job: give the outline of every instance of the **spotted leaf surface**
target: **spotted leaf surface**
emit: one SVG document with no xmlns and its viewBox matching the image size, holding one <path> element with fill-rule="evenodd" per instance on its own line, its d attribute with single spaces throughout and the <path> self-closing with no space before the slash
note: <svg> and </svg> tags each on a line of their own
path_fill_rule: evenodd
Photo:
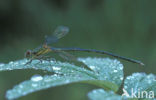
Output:
<svg viewBox="0 0 156 100">
<path fill-rule="evenodd" d="M 97 89 L 95 90 L 94 90 L 88 93 L 88 98 L 91 100 L 122 100 L 122 97 L 116 94 L 112 91 L 106 91 L 102 89 Z"/>
<path fill-rule="evenodd" d="M 124 89 L 126 96 L 133 98 L 143 98 L 152 100 L 152 99 L 154 100 L 154 96 L 156 95 L 156 76 L 154 74 L 150 74 L 148 75 L 144 73 L 133 73 L 132 75 L 127 77 L 125 80 L 124 85 Z"/>
<path fill-rule="evenodd" d="M 81 67 L 73 65 L 73 64 L 58 62 L 60 61 L 55 62 L 51 61 L 42 61 L 42 63 L 38 62 L 40 61 L 35 60 L 30 64 L 24 65 L 29 61 L 26 59 L 20 60 L 8 63 L 9 64 L 0 64 L 0 71 L 12 70 L 19 69 L 33 69 L 46 71 L 51 72 L 56 74 L 49 75 L 45 75 L 43 76 L 37 75 L 33 76 L 30 79 L 20 83 L 12 88 L 13 89 L 8 90 L 6 94 L 6 98 L 11 99 L 15 99 L 33 92 L 49 88 L 67 84 L 76 83 L 74 82 L 81 83 L 85 83 L 95 85 L 103 88 L 106 90 L 108 90 L 117 91 L 121 84 L 123 79 L 123 66 L 119 61 L 110 59 L 108 58 L 93 58 L 87 57 L 89 58 L 79 58 L 78 60 L 83 62 L 84 63 L 94 71 L 91 71 Z"/>
</svg>

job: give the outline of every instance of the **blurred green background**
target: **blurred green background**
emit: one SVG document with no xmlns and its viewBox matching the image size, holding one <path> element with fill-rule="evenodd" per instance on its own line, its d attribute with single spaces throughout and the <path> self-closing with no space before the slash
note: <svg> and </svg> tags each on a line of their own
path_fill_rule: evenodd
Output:
<svg viewBox="0 0 156 100">
<path fill-rule="evenodd" d="M 27 49 L 33 49 L 40 45 L 44 40 L 44 36 L 52 34 L 52 33 L 57 26 L 62 25 L 68 26 L 70 29 L 70 33 L 53 46 L 64 47 L 77 47 L 86 48 L 109 51 L 123 56 L 140 60 L 147 65 L 142 67 L 142 66 L 121 60 L 124 65 L 124 72 L 125 76 L 132 74 L 134 72 L 141 72 L 152 73 L 156 74 L 156 32 L 156 0 L 0 0 L 0 63 L 5 63 L 16 60 L 24 58 L 24 54 Z M 97 87 L 91 85 L 81 84 L 71 84 L 69 85 L 52 88 L 34 93 L 21 98 L 19 100 L 75 100 L 87 100 L 87 92 Z M 17 70 L 15 71 L 0 72 L 0 100 L 4 100 L 6 90 L 10 89 L 15 85 L 25 80 L 29 79 L 32 75 L 39 74 L 43 75 L 47 73 L 41 71 L 31 70 Z M 104 55 L 84 53 L 73 53 L 78 57 L 85 57 L 89 56 L 94 57 L 109 57 Z M 57 60 L 63 60 L 57 57 L 56 56 Z"/>
</svg>

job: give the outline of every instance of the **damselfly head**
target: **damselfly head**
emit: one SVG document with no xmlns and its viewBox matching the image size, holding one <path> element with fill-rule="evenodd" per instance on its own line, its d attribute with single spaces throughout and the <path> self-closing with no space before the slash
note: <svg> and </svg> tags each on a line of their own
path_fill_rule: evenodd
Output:
<svg viewBox="0 0 156 100">
<path fill-rule="evenodd" d="M 25 57 L 29 59 L 30 58 L 32 57 L 32 51 L 31 50 L 27 50 L 25 54 Z"/>
</svg>

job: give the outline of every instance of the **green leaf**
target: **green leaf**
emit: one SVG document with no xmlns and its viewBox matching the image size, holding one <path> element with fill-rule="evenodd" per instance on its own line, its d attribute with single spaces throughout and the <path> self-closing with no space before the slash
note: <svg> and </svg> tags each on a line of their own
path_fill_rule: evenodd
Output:
<svg viewBox="0 0 156 100">
<path fill-rule="evenodd" d="M 137 100 L 139 99 L 133 98 L 128 98 L 114 93 L 114 91 L 106 91 L 102 89 L 94 89 L 96 90 L 92 90 L 92 91 L 88 93 L 88 98 L 91 100 Z"/>
<path fill-rule="evenodd" d="M 121 85 L 123 78 L 123 65 L 119 62 L 121 61 L 115 60 L 117 59 L 113 60 L 108 58 L 93 58 L 87 57 L 89 58 L 79 58 L 79 60 L 86 64 L 89 67 L 96 73 L 94 74 L 98 74 L 99 78 L 100 79 L 109 81 L 118 85 L 119 86 Z"/>
<path fill-rule="evenodd" d="M 128 93 L 129 97 L 130 97 L 134 98 L 136 94 L 136 98 L 146 98 L 151 100 L 151 99 L 153 96 L 152 94 L 154 94 L 154 95 L 155 97 L 156 94 L 155 94 L 154 93 L 156 93 L 156 77 L 155 75 L 151 74 L 148 75 L 144 73 L 134 73 L 130 76 L 129 76 L 125 79 L 124 86 L 125 91 Z M 133 96 L 131 95 L 134 94 Z"/>
<path fill-rule="evenodd" d="M 122 100 L 122 97 L 116 94 L 112 91 L 106 91 L 102 89 L 97 89 L 95 90 L 94 90 L 88 93 L 88 96 L 90 100 Z"/>
<path fill-rule="evenodd" d="M 112 60 L 108 58 L 91 58 L 87 57 L 89 58 L 78 58 L 80 59 L 78 60 L 83 62 L 94 71 L 90 71 L 81 67 L 76 66 L 72 64 L 59 62 L 47 61 L 43 61 L 42 63 L 38 63 L 38 62 L 39 61 L 35 60 L 30 64 L 25 65 L 28 61 L 25 59 L 13 62 L 11 62 L 8 64 L 0 64 L 0 71 L 12 70 L 19 69 L 34 69 L 38 70 L 39 69 L 45 71 L 53 72 L 57 74 L 51 75 L 39 76 L 34 76 L 29 80 L 23 82 L 13 87 L 15 88 L 8 90 L 6 94 L 6 98 L 10 99 L 14 99 L 28 94 L 36 91 L 48 88 L 57 86 L 62 85 L 78 82 L 81 83 L 85 83 L 95 85 L 103 88 L 107 90 L 110 90 L 117 91 L 122 82 L 123 78 L 123 66 L 120 62 L 116 60 Z"/>
</svg>

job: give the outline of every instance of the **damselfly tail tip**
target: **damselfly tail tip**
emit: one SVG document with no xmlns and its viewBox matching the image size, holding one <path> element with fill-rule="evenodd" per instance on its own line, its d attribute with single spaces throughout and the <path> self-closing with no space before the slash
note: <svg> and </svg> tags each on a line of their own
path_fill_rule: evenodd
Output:
<svg viewBox="0 0 156 100">
<path fill-rule="evenodd" d="M 141 62 L 140 63 L 141 66 L 145 66 L 145 64 Z"/>
<path fill-rule="evenodd" d="M 145 65 L 143 62 L 136 60 L 138 61 L 133 62 L 136 63 L 142 66 L 146 66 Z"/>
</svg>

